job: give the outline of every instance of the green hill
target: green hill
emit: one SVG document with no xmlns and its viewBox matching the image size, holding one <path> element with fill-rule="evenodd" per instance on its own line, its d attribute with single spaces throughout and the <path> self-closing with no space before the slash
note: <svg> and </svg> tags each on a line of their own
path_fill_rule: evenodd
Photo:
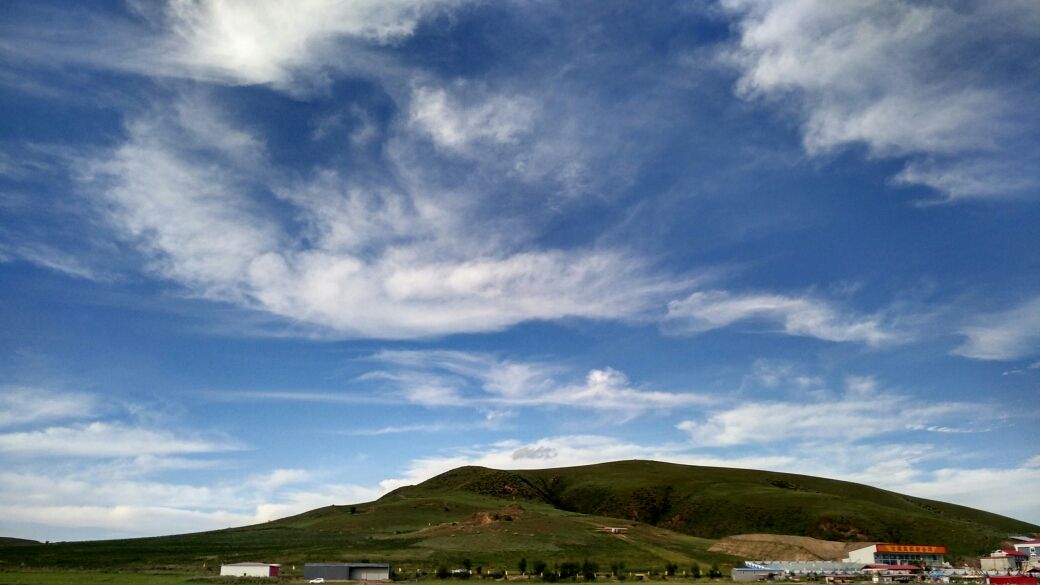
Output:
<svg viewBox="0 0 1040 585">
<path fill-rule="evenodd" d="M 990 551 L 1011 533 L 1040 531 L 1037 526 L 1007 517 L 957 505 L 908 496 L 855 483 L 792 474 L 736 469 L 692 466 L 646 461 L 626 461 L 579 467 L 524 471 L 502 471 L 472 467 L 455 469 L 416 486 L 403 488 L 383 499 L 402 494 L 468 492 L 504 498 L 545 502 L 563 510 L 635 520 L 700 537 L 714 538 L 747 533 L 769 533 L 808 536 L 826 540 L 934 543 L 947 545 L 955 555 L 977 555 Z"/>
<path fill-rule="evenodd" d="M 720 536 L 744 533 L 777 533 L 830 539 L 947 544 L 954 555 L 975 555 L 991 550 L 1010 533 L 1040 532 L 1040 527 L 979 510 L 907 496 L 852 483 L 788 474 L 636 461 L 530 471 L 503 471 L 474 467 L 458 468 L 418 485 L 401 488 L 374 502 L 352 506 L 332 506 L 260 525 L 201 533 L 151 538 L 47 544 L 0 544 L 0 567 L 50 567 L 94 569 L 153 567 L 214 573 L 221 562 L 253 561 L 281 562 L 288 573 L 309 561 L 388 561 L 405 572 L 470 565 L 488 570 L 514 570 L 520 558 L 552 564 L 590 559 L 604 570 L 620 562 L 631 570 L 662 569 L 667 562 L 687 569 L 692 563 L 733 565 L 738 558 L 707 551 Z M 608 534 L 596 529 L 607 525 L 627 528 L 626 534 Z"/>
</svg>

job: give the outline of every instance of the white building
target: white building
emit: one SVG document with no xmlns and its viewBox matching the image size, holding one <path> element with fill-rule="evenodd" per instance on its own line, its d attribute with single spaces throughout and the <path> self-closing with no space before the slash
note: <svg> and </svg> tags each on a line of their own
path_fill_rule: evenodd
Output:
<svg viewBox="0 0 1040 585">
<path fill-rule="evenodd" d="M 943 567 L 947 550 L 946 546 L 931 545 L 895 544 L 879 543 L 850 551 L 845 561 L 850 562 L 862 563 L 866 565 L 876 564 L 893 565 L 920 565 L 922 562 L 929 567 Z"/>
<path fill-rule="evenodd" d="M 1028 560 L 1028 554 L 1014 549 L 1003 549 L 993 552 L 990 556 L 980 558 L 981 570 L 988 572 L 995 572 L 1016 571 L 1021 570 L 1023 566 Z"/>
<path fill-rule="evenodd" d="M 255 562 L 240 562 L 242 563 L 227 564 L 221 565 L 220 576 L 246 577 L 279 577 L 280 565 Z"/>
<path fill-rule="evenodd" d="M 1034 540 L 1036 539 L 1026 541 L 1013 543 L 1015 550 L 1025 554 L 1032 558 L 1040 558 L 1040 540 Z"/>
</svg>

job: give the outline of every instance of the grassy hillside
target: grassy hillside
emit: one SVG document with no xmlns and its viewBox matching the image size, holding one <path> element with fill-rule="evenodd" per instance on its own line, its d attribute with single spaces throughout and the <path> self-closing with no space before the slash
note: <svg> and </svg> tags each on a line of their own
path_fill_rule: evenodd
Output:
<svg viewBox="0 0 1040 585">
<path fill-rule="evenodd" d="M 154 538 L 47 544 L 0 544 L 0 568 L 47 567 L 94 569 L 125 567 L 215 572 L 222 562 L 263 561 L 282 563 L 290 575 L 306 561 L 388 561 L 406 571 L 461 567 L 466 560 L 487 570 L 514 570 L 520 557 L 552 563 L 590 559 L 605 569 L 621 561 L 630 569 L 663 569 L 668 562 L 687 569 L 691 563 L 732 565 L 738 558 L 707 550 L 722 536 L 745 533 L 789 534 L 836 540 L 865 540 L 947 544 L 956 555 L 988 552 L 1009 533 L 1037 532 L 1040 528 L 1012 519 L 964 507 L 909 497 L 861 485 L 788 474 L 631 461 L 581 467 L 510 472 L 473 467 L 459 468 L 416 486 L 401 488 L 376 501 L 354 506 L 332 506 L 261 525 L 201 533 Z M 628 527 L 627 535 L 612 535 L 595 530 L 603 525 Z"/>
<path fill-rule="evenodd" d="M 740 560 L 726 554 L 707 552 L 715 542 L 636 522 L 620 522 L 630 530 L 627 535 L 617 536 L 595 531 L 604 524 L 619 524 L 619 520 L 568 512 L 540 502 L 515 503 L 462 491 L 440 495 L 392 496 L 371 503 L 354 506 L 332 506 L 261 525 L 201 533 L 153 538 L 9 546 L 0 545 L 0 569 L 51 567 L 88 570 L 119 568 L 185 570 L 211 575 L 225 562 L 261 561 L 282 563 L 285 574 L 302 573 L 303 562 L 338 561 L 388 561 L 408 575 L 418 569 L 433 573 L 440 566 L 460 568 L 466 560 L 486 571 L 504 570 L 515 571 L 520 558 L 552 564 L 587 559 L 597 562 L 604 571 L 619 561 L 632 570 L 663 570 L 666 563 L 675 563 L 687 568 L 695 561 L 705 568 L 714 562 L 727 567 Z"/>
<path fill-rule="evenodd" d="M 799 475 L 736 469 L 691 466 L 645 461 L 625 461 L 598 465 L 529 471 L 501 471 L 474 467 L 458 468 L 419 485 L 398 490 L 400 495 L 467 492 L 503 498 L 548 503 L 562 510 L 635 520 L 700 537 L 715 539 L 734 534 L 767 533 L 807 536 L 827 540 L 905 542 L 946 544 L 955 555 L 976 555 L 990 551 L 1010 533 L 1040 531 L 1035 525 L 971 508 L 899 494 L 858 484 Z"/>
</svg>

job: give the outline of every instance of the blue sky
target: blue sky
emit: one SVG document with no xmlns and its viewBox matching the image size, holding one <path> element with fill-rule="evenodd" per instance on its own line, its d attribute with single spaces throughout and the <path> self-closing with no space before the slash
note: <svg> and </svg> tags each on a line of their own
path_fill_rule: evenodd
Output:
<svg viewBox="0 0 1040 585">
<path fill-rule="evenodd" d="M 686 2 L 313 1 L 303 2 L 7 2 L 0 27 L 0 535 L 56 540 L 163 534 L 249 524 L 333 503 L 358 503 L 462 464 L 528 469 L 634 458 L 787 471 L 838 478 L 981 508 L 1040 523 L 1037 395 L 1040 387 L 1040 7 L 1034 2 L 834 2 L 814 0 Z"/>
</svg>

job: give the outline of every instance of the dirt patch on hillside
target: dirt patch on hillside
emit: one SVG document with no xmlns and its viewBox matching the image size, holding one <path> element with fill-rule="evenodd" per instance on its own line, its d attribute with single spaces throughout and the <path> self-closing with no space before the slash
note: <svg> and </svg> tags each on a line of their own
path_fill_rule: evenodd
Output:
<svg viewBox="0 0 1040 585">
<path fill-rule="evenodd" d="M 508 506 L 497 511 L 480 511 L 472 514 L 464 520 L 444 523 L 422 529 L 416 532 L 426 535 L 444 535 L 471 532 L 482 527 L 489 527 L 507 522 L 512 522 L 521 518 L 525 512 L 524 508 L 518 503 L 513 503 Z"/>
<path fill-rule="evenodd" d="M 848 551 L 872 544 L 871 542 L 845 542 L 821 540 L 809 537 L 767 534 L 746 534 L 725 537 L 709 548 L 709 552 L 718 552 L 756 560 L 782 560 L 811 561 L 815 560 L 840 561 L 847 555 Z"/>
</svg>

